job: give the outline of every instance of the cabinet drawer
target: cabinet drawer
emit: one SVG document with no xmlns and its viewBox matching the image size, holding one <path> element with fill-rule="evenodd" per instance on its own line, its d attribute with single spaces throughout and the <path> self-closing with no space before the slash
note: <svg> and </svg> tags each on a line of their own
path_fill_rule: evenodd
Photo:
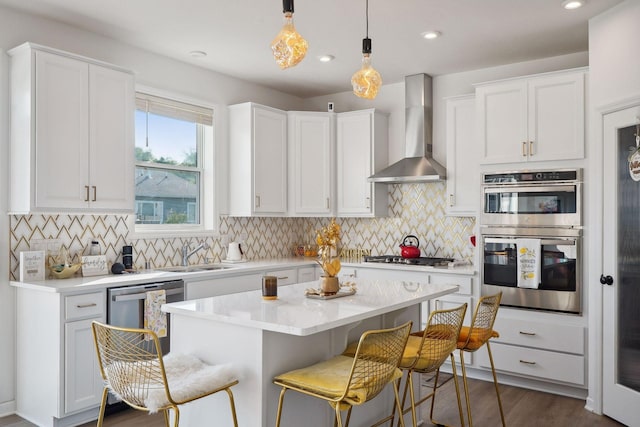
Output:
<svg viewBox="0 0 640 427">
<path fill-rule="evenodd" d="M 503 345 L 493 341 L 491 347 L 496 370 L 505 372 L 580 385 L 584 385 L 585 375 L 585 361 L 583 356 L 566 354 L 508 345 Z M 487 349 L 481 348 L 476 353 L 476 360 L 480 366 L 491 369 Z"/>
<path fill-rule="evenodd" d="M 293 284 L 297 283 L 298 279 L 297 278 L 297 269 L 287 269 L 285 270 L 269 271 L 265 273 L 265 275 L 276 276 L 278 280 L 278 286 Z"/>
<path fill-rule="evenodd" d="M 500 333 L 500 338 L 493 339 L 497 343 L 505 343 L 548 350 L 584 355 L 584 340 L 585 331 L 582 326 L 574 325 L 565 325 L 558 323 L 544 322 L 529 320 L 507 318 L 501 317 L 499 310 L 494 329 Z"/>
<path fill-rule="evenodd" d="M 65 297 L 65 320 L 71 320 L 89 317 L 96 317 L 100 316 L 104 313 L 105 297 L 101 291 L 96 293 L 86 294 L 69 296 Z"/>
<path fill-rule="evenodd" d="M 441 275 L 429 274 L 429 284 L 450 284 L 459 286 L 459 294 L 471 295 L 472 291 L 472 282 L 473 278 L 468 276 L 445 275 Z"/>
</svg>

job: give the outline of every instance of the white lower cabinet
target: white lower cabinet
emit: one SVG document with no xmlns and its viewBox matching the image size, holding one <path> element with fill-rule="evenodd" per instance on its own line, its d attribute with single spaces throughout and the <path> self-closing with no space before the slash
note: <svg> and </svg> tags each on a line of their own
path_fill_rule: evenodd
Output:
<svg viewBox="0 0 640 427">
<path fill-rule="evenodd" d="M 64 346 L 65 360 L 65 381 L 64 390 L 65 412 L 69 413 L 97 405 L 101 400 L 103 385 L 95 352 L 91 323 L 98 318 L 65 323 L 65 342 Z"/>
<path fill-rule="evenodd" d="M 497 340 L 491 346 L 496 371 L 519 375 L 523 375 L 556 382 L 562 382 L 580 385 L 585 385 L 585 369 L 584 356 L 571 354 L 567 354 L 550 351 L 500 344 Z M 490 369 L 490 365 L 487 351 L 482 349 L 476 352 L 477 361 L 479 366 Z"/>
<path fill-rule="evenodd" d="M 298 273 L 297 269 L 286 269 L 282 270 L 277 270 L 265 272 L 265 275 L 275 276 L 277 279 L 278 286 L 282 286 L 287 285 L 298 283 Z"/>
<path fill-rule="evenodd" d="M 276 269 L 265 269 L 259 272 L 255 272 L 244 273 L 238 269 L 235 273 L 231 273 L 229 276 L 203 279 L 199 278 L 192 279 L 187 276 L 183 277 L 185 284 L 185 299 L 189 300 L 229 294 L 253 290 L 259 290 L 262 286 L 262 277 L 266 275 L 278 277 L 278 286 L 282 286 L 307 281 L 315 280 L 316 271 L 315 267 L 298 267 L 299 268 Z"/>
<path fill-rule="evenodd" d="M 16 294 L 16 349 L 17 353 L 16 374 L 16 413 L 39 426 L 54 427 L 77 425 L 94 419 L 101 400 L 102 382 L 97 361 L 91 328 L 92 321 L 106 321 L 106 293 L 102 291 L 64 296 L 59 293 L 39 291 L 19 288 Z"/>
<path fill-rule="evenodd" d="M 319 277 L 319 268 L 313 267 L 305 267 L 298 269 L 298 282 L 302 283 L 303 282 L 309 282 L 317 280 Z"/>
<path fill-rule="evenodd" d="M 585 386 L 585 328 L 581 325 L 569 323 L 571 318 L 558 315 L 557 319 L 553 318 L 542 320 L 536 320 L 534 313 L 526 319 L 510 317 L 508 310 L 502 310 L 507 314 L 503 316 L 499 309 L 494 328 L 501 336 L 490 341 L 495 365 L 497 371 L 512 374 L 533 377 L 550 381 L 567 383 L 577 386 Z M 490 368 L 487 350 L 481 350 L 476 353 L 478 365 L 486 368 Z"/>
<path fill-rule="evenodd" d="M 218 278 L 214 278 L 195 280 L 191 280 L 185 277 L 185 300 L 191 300 L 241 292 L 260 289 L 261 285 L 262 274 L 258 273 L 248 274 Z"/>
</svg>

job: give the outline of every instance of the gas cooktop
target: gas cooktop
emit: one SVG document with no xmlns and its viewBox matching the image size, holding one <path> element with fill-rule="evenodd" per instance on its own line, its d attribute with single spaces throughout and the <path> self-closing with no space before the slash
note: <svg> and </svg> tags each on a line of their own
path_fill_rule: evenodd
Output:
<svg viewBox="0 0 640 427">
<path fill-rule="evenodd" d="M 405 258 L 395 255 L 383 255 L 379 256 L 364 256 L 364 262 L 397 264 L 411 265 L 424 266 L 446 266 L 450 262 L 455 261 L 451 258 L 420 257 L 414 258 Z"/>
</svg>

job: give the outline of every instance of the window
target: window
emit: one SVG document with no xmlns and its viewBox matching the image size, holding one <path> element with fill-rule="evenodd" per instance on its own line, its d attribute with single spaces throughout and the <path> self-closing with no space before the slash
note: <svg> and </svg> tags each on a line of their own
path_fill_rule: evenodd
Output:
<svg viewBox="0 0 640 427">
<path fill-rule="evenodd" d="M 135 222 L 137 231 L 152 230 L 192 230 L 202 228 L 203 208 L 207 204 L 203 203 L 205 166 L 204 157 L 205 147 L 212 147 L 212 110 L 194 105 L 138 92 L 136 96 L 135 141 L 136 166 L 135 173 Z"/>
</svg>

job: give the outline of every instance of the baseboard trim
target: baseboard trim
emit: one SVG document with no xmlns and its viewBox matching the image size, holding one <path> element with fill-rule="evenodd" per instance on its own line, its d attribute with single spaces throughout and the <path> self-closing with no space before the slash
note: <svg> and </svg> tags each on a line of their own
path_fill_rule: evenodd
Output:
<svg viewBox="0 0 640 427">
<path fill-rule="evenodd" d="M 15 400 L 11 400 L 13 401 L 9 401 L 0 403 L 0 417 L 2 417 L 15 414 L 16 408 L 16 404 Z"/>
</svg>

